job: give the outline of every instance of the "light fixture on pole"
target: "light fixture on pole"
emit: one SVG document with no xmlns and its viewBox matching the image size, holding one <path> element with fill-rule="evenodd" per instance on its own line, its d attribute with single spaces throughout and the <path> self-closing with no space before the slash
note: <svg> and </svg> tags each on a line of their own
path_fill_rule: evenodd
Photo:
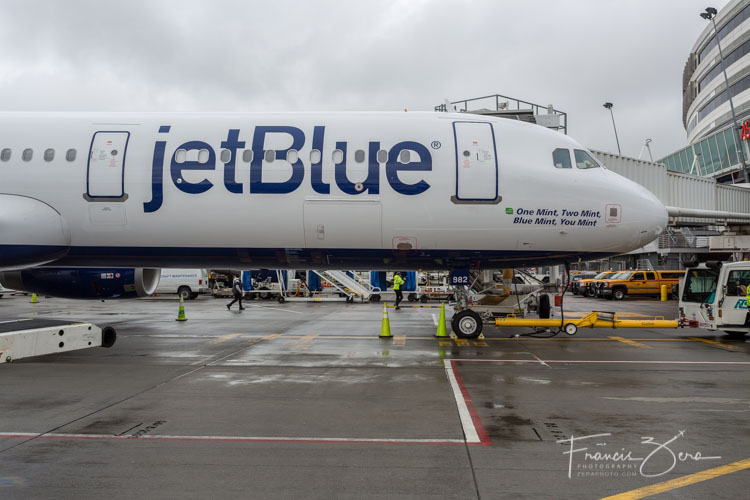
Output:
<svg viewBox="0 0 750 500">
<path fill-rule="evenodd" d="M 602 105 L 610 111 L 612 119 L 613 127 L 616 139 L 618 150 L 618 154 L 621 155 L 621 153 L 618 135 L 617 134 L 615 122 L 612 109 L 613 108 L 613 104 L 609 102 L 607 102 Z"/>
<path fill-rule="evenodd" d="M 730 106 L 732 116 L 734 131 L 733 137 L 737 138 L 737 133 L 740 128 L 734 108 L 726 70 L 726 66 L 720 44 L 718 32 L 716 25 L 715 18 L 717 11 L 714 7 L 707 7 L 704 12 L 700 13 L 701 18 L 712 21 L 715 37 L 719 51 L 722 68 L 725 80 L 726 90 Z M 738 151 L 741 163 L 745 183 L 750 182 L 750 177 L 748 176 L 747 165 L 745 160 L 744 149 L 741 139 L 740 138 Z"/>
</svg>

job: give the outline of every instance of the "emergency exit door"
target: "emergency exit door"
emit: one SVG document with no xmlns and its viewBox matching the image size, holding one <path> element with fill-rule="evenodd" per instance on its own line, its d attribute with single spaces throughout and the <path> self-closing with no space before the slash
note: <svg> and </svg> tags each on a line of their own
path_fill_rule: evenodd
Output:
<svg viewBox="0 0 750 500">
<path fill-rule="evenodd" d="M 452 201 L 462 203 L 499 203 L 500 199 L 498 189 L 498 166 L 494 134 L 492 124 L 485 122 L 453 122 L 456 148 L 456 192 Z"/>
<path fill-rule="evenodd" d="M 128 198 L 124 191 L 124 171 L 126 151 L 130 133 L 126 131 L 101 131 L 94 134 L 89 153 L 87 172 L 87 184 L 86 199 L 90 201 L 123 201 Z"/>
</svg>

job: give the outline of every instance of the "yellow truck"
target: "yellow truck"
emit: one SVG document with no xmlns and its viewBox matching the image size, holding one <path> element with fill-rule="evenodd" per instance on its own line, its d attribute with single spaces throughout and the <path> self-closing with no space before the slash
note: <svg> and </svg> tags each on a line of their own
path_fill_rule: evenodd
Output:
<svg viewBox="0 0 750 500">
<path fill-rule="evenodd" d="M 684 276 L 685 270 L 654 271 L 650 270 L 636 270 L 621 273 L 614 279 L 602 281 L 597 293 L 603 297 L 610 299 L 620 300 L 627 296 L 658 296 L 661 292 L 662 286 L 666 285 L 668 294 L 672 294 L 673 288 L 679 284 L 679 280 Z"/>
</svg>

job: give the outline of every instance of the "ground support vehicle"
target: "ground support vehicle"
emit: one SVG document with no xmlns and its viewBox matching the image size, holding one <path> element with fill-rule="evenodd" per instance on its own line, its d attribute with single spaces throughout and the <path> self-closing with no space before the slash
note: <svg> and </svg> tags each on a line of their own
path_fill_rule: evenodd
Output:
<svg viewBox="0 0 750 500">
<path fill-rule="evenodd" d="M 603 281 L 597 289 L 600 296 L 617 300 L 621 300 L 626 296 L 658 296 L 661 292 L 662 286 L 666 286 L 669 293 L 672 289 L 673 285 L 678 283 L 680 278 L 684 273 L 684 271 L 678 270 L 662 271 L 648 270 L 635 270 L 621 273 L 609 279 Z"/>
<path fill-rule="evenodd" d="M 520 318 L 510 315 L 504 318 L 497 318 L 495 322 L 497 327 L 534 327 L 562 329 L 567 335 L 573 335 L 577 333 L 578 328 L 586 327 L 591 328 L 676 328 L 680 325 L 677 320 L 667 320 L 662 317 L 645 320 L 620 320 L 614 312 L 593 311 L 580 318 L 541 319 L 537 318 Z"/>
<path fill-rule="evenodd" d="M 573 290 L 574 294 L 582 295 L 588 297 L 593 297 L 595 294 L 595 283 L 599 280 L 612 276 L 618 272 L 616 271 L 604 271 L 591 278 L 585 278 L 574 283 Z"/>
<path fill-rule="evenodd" d="M 542 318 L 549 318 L 551 307 L 548 292 L 557 292 L 556 284 L 538 281 L 537 285 L 532 288 L 526 287 L 526 293 L 512 294 L 514 274 L 512 270 L 504 270 L 502 274 L 502 283 L 496 283 L 493 271 L 489 270 L 483 270 L 472 274 L 468 285 L 459 285 L 454 287 L 454 293 L 456 300 L 451 326 L 456 336 L 463 338 L 477 338 L 481 333 L 484 323 L 494 324 L 496 319 L 513 314 L 522 314 L 528 310 L 536 310 Z"/>
<path fill-rule="evenodd" d="M 679 318 L 681 326 L 699 328 L 715 331 L 721 330 L 731 335 L 742 335 L 750 333 L 750 324 L 746 297 L 747 289 L 750 284 L 750 261 L 728 263 L 711 262 L 687 269 L 684 278 L 680 283 Z"/>
<path fill-rule="evenodd" d="M 116 333 L 114 328 L 108 326 L 101 328 L 91 323 L 76 323 L 68 321 L 36 318 L 22 320 L 6 321 L 0 324 L 0 363 L 6 363 L 23 358 L 95 347 L 111 347 L 116 342 Z"/>
<path fill-rule="evenodd" d="M 278 301 L 282 303 L 288 300 L 317 302 L 328 301 L 345 301 L 350 303 L 358 299 L 362 302 L 368 301 L 380 292 L 379 288 L 371 285 L 368 281 L 357 274 L 331 270 L 313 270 L 309 271 L 318 276 L 321 280 L 329 285 L 323 288 L 327 293 L 310 291 L 304 283 L 297 279 L 284 280 L 279 270 L 278 282 L 280 286 Z"/>
</svg>

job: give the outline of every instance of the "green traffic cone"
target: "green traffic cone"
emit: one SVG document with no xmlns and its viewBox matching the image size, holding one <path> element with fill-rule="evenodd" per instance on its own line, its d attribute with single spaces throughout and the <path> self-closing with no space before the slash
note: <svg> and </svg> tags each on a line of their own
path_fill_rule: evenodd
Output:
<svg viewBox="0 0 750 500">
<path fill-rule="evenodd" d="M 32 293 L 32 297 L 30 303 L 34 304 L 38 303 L 37 293 Z"/>
<path fill-rule="evenodd" d="M 444 302 L 441 302 L 441 310 L 436 333 L 434 336 L 437 338 L 444 338 L 449 337 L 446 330 L 445 321 L 445 306 Z"/>
<path fill-rule="evenodd" d="M 387 303 L 384 302 L 383 316 L 381 328 L 381 332 L 379 336 L 381 338 L 393 338 L 390 330 L 389 320 L 387 312 Z"/>
<path fill-rule="evenodd" d="M 184 307 L 184 300 L 181 294 L 180 298 L 180 302 L 178 316 L 175 321 L 187 321 L 187 320 Z"/>
</svg>

